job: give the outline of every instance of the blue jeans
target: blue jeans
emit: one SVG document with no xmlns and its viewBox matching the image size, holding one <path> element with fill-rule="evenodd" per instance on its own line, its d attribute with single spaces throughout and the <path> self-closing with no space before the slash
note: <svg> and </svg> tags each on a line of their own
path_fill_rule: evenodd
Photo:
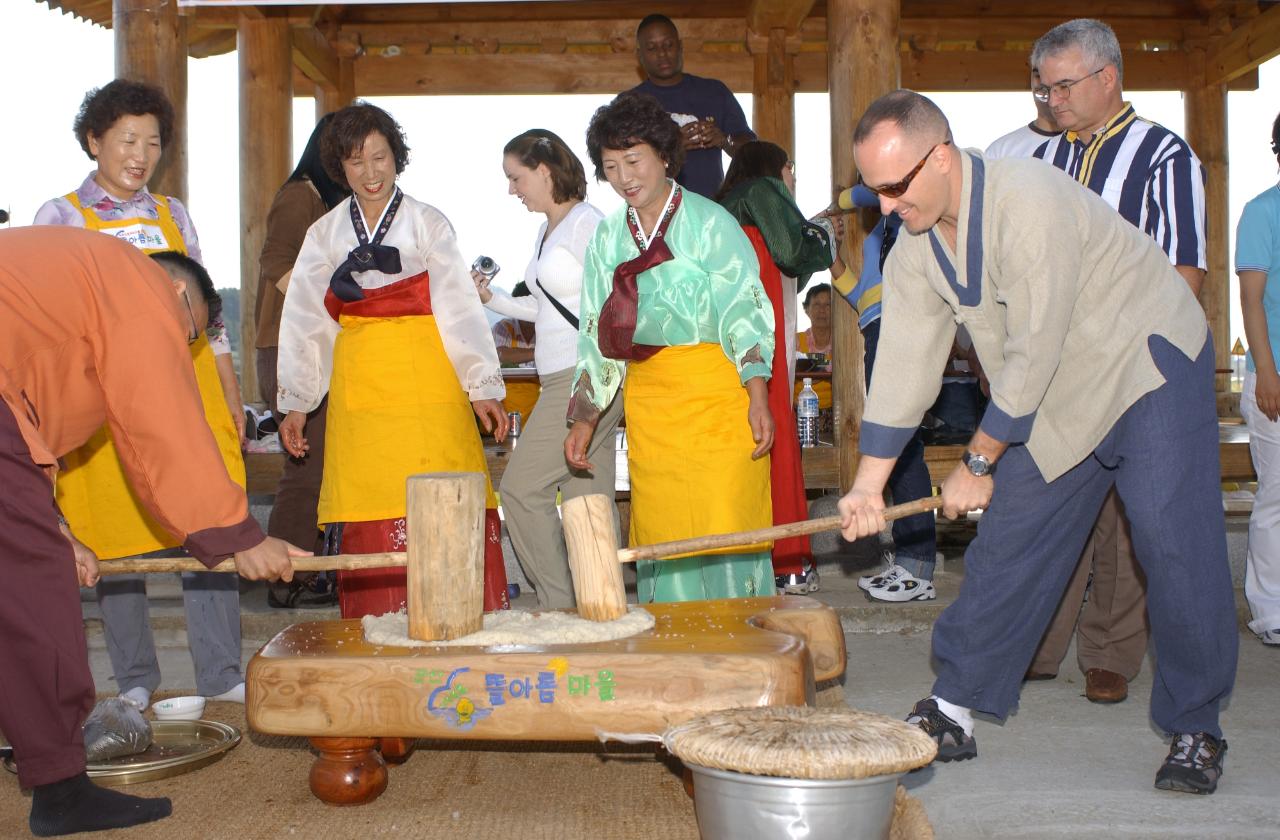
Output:
<svg viewBox="0 0 1280 840">
<path fill-rule="evenodd" d="M 1135 553 L 1147 579 L 1147 604 L 1156 656 L 1150 716 L 1165 732 L 1206 732 L 1220 737 L 1218 710 L 1234 683 L 1238 634 L 1221 504 L 1219 456 L 1212 345 L 1208 340 L 1194 362 L 1157 335 L 1149 340 L 1150 353 L 1167 382 L 1130 406 L 1088 458 L 1061 476 L 1047 483 L 1024 445 L 1011 446 L 996 466 L 993 498 L 965 555 L 965 578 L 958 598 L 936 620 L 931 643 L 937 676 L 932 693 L 955 704 L 1004 718 L 1016 704 L 1024 674 L 1070 578 L 1108 490 L 1115 485 L 1129 519 Z"/>
<path fill-rule="evenodd" d="M 936 541 L 935 520 L 932 512 L 898 519 L 892 525 L 896 563 L 920 580 L 932 580 L 936 563 Z M 924 445 L 918 430 L 905 446 L 889 477 L 888 488 L 896 505 L 932 496 L 932 484 L 924 458 Z M 877 318 L 862 330 L 864 345 L 864 372 L 869 389 L 880 331 L 880 322 Z"/>
</svg>

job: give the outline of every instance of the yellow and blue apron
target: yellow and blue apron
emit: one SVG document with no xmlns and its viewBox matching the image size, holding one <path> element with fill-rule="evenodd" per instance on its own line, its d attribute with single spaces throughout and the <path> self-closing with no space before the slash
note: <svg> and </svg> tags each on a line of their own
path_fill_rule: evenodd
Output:
<svg viewBox="0 0 1280 840">
<path fill-rule="evenodd" d="M 734 367 L 717 344 L 667 347 L 646 360 L 628 362 L 624 394 L 632 504 L 629 538 L 631 546 L 713 534 L 772 526 L 769 457 L 751 460 L 755 444 L 748 421 L 749 398 Z M 638 587 L 641 602 L 773 595 L 773 576 L 767 543 L 702 553 L 680 559 L 637 563 Z"/>
<path fill-rule="evenodd" d="M 84 444 L 64 457 L 65 469 L 58 473 L 56 487 L 57 501 L 74 534 L 103 560 L 131 556 L 180 545 L 179 540 L 152 519 L 131 487 L 121 465 L 108 427 L 104 425 Z M 245 468 L 239 445 L 239 436 L 228 408 L 207 336 L 201 335 L 189 348 L 206 417 L 231 478 L 243 488 L 245 484 Z M 74 192 L 65 197 L 83 214 L 86 228 L 112 235 L 127 232 L 122 238 L 149 254 L 169 250 L 186 253 L 185 244 L 164 196 L 153 196 L 157 204 L 158 220 L 136 217 L 103 222 L 90 208 L 83 207 Z"/>
</svg>

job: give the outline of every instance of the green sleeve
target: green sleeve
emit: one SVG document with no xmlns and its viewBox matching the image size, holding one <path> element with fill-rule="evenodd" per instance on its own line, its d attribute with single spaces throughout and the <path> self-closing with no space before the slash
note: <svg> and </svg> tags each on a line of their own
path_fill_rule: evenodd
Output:
<svg viewBox="0 0 1280 840">
<path fill-rule="evenodd" d="M 760 230 L 772 259 L 783 273 L 797 278 L 799 287 L 803 287 L 812 273 L 829 269 L 834 259 L 832 244 L 826 230 L 804 218 L 783 182 L 774 178 L 756 178 L 736 189 L 725 199 L 725 205 L 740 223 L 754 225 Z"/>
<path fill-rule="evenodd" d="M 775 343 L 773 311 L 759 276 L 759 264 L 750 241 L 732 217 L 713 204 L 713 211 L 704 222 L 702 241 L 702 268 L 707 272 L 714 320 L 717 325 L 720 343 L 727 357 L 735 363 L 742 382 L 757 377 L 770 378 Z"/>
<path fill-rule="evenodd" d="M 609 405 L 620 386 L 625 366 L 623 362 L 605 358 L 601 353 L 598 342 L 598 324 L 600 311 L 612 289 L 613 265 L 606 257 L 610 248 L 607 231 L 609 225 L 601 223 L 586 252 L 583 283 L 580 299 L 579 318 L 580 323 L 574 381 L 573 395 L 576 411 L 570 419 L 594 419 L 583 402 L 589 403 L 597 415 Z"/>
</svg>

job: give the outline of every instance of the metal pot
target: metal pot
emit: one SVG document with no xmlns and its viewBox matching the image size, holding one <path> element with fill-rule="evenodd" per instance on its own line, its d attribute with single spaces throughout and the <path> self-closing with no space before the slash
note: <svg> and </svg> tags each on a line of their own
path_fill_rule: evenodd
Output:
<svg viewBox="0 0 1280 840">
<path fill-rule="evenodd" d="M 888 840 L 893 815 L 895 792 L 900 773 L 860 779 L 813 780 L 753 775 L 690 765 L 694 780 L 695 811 L 702 840 Z"/>
</svg>

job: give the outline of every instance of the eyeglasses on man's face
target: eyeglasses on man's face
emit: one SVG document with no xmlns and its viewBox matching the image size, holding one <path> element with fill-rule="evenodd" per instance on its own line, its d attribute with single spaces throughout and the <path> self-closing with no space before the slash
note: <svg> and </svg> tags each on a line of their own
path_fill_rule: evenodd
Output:
<svg viewBox="0 0 1280 840">
<path fill-rule="evenodd" d="M 903 179 L 897 182 L 877 187 L 863 182 L 866 187 L 878 195 L 890 198 L 897 198 L 903 195 L 909 188 L 912 182 L 922 170 L 928 159 L 939 146 L 946 145 L 951 141 L 943 141 L 932 146 L 929 150 Z"/>
<path fill-rule="evenodd" d="M 1036 100 L 1043 103 L 1049 102 L 1052 93 L 1057 93 L 1060 99 L 1070 99 L 1072 87 L 1102 72 L 1107 67 L 1105 65 L 1079 79 L 1068 81 L 1061 81 L 1051 85 L 1040 84 L 1033 89 L 1033 95 Z"/>
</svg>

